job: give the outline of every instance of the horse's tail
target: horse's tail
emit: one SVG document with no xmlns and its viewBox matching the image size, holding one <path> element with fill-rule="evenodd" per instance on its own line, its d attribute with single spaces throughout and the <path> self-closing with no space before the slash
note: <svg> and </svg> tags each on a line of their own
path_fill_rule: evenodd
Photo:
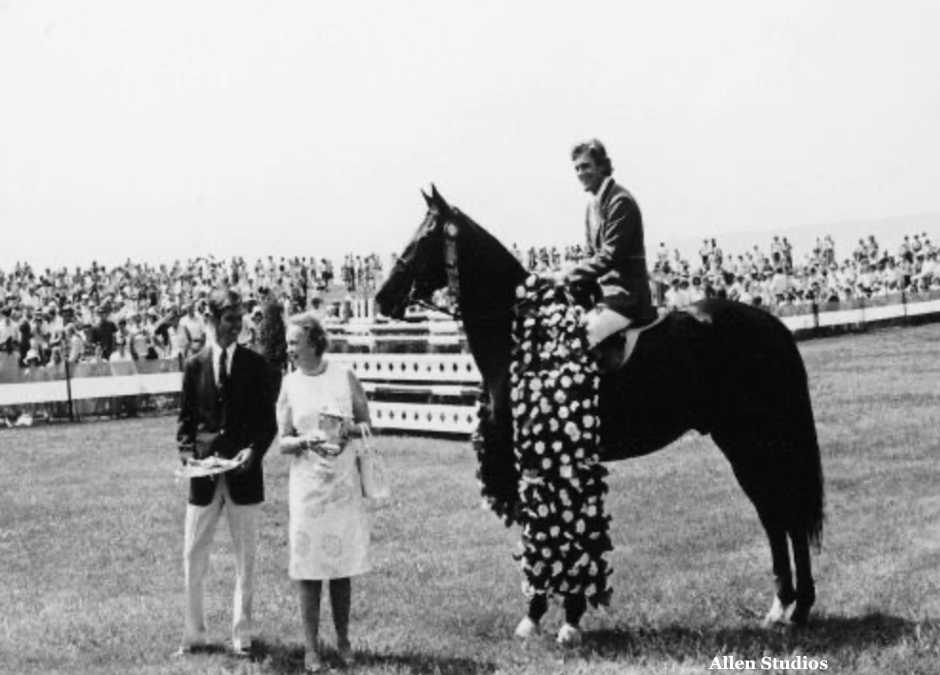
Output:
<svg viewBox="0 0 940 675">
<path fill-rule="evenodd" d="M 711 326 L 710 398 L 714 406 L 711 412 L 713 438 L 729 459 L 739 481 L 763 517 L 769 517 L 783 525 L 791 536 L 804 537 L 817 547 L 821 542 L 824 520 L 824 477 L 806 369 L 793 335 L 777 318 L 758 308 L 738 303 L 714 303 L 701 307 Z"/>
<path fill-rule="evenodd" d="M 824 488 L 824 477 L 816 428 L 807 379 L 802 360 L 794 344 L 794 350 L 800 359 L 800 371 L 799 383 L 794 383 L 794 394 L 799 387 L 800 394 L 793 398 L 793 415 L 795 422 L 792 441 L 794 450 L 792 471 L 788 473 L 794 482 L 794 498 L 791 509 L 790 517 L 786 519 L 788 532 L 792 535 L 804 534 L 810 543 L 817 547 L 821 546 L 824 518 L 825 499 Z"/>
</svg>

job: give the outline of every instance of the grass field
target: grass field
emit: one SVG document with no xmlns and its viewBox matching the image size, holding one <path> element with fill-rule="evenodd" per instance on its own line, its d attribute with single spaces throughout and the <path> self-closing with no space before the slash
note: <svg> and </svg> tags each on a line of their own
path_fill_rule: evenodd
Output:
<svg viewBox="0 0 940 675">
<path fill-rule="evenodd" d="M 388 437 L 379 439 L 394 469 L 395 498 L 373 509 L 374 572 L 354 582 L 352 631 L 359 673 L 618 673 L 701 673 L 716 656 L 826 659 L 829 673 L 940 673 L 940 467 L 937 438 L 940 401 L 940 325 L 802 343 L 811 382 L 828 488 L 827 523 L 823 550 L 815 559 L 819 599 L 811 627 L 800 631 L 758 629 L 772 596 L 769 553 L 752 507 L 734 483 L 729 467 L 709 439 L 690 435 L 665 452 L 612 466 L 614 600 L 610 609 L 587 614 L 585 645 L 569 651 L 554 646 L 551 635 L 522 646 L 510 636 L 525 607 L 513 557 L 518 535 L 479 508 L 474 459 L 466 442 Z M 179 661 L 168 658 L 181 638 L 183 605 L 181 559 L 185 487 L 175 485 L 174 419 L 162 418 L 0 431 L 0 673 L 278 674 L 299 672 L 303 660 L 296 592 L 286 575 L 287 461 L 273 451 L 266 461 L 268 500 L 264 506 L 255 609 L 261 642 L 257 661 L 239 662 L 221 650 Z M 227 531 L 221 527 L 207 591 L 211 637 L 221 645 L 227 639 L 233 574 Z M 556 607 L 545 620 L 552 633 L 561 619 Z M 328 609 L 323 637 L 333 640 Z"/>
</svg>

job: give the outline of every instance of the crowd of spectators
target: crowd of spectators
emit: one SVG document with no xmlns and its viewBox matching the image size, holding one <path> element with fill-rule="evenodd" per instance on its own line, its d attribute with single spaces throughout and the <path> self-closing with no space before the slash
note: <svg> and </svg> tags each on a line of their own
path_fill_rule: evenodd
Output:
<svg viewBox="0 0 940 675">
<path fill-rule="evenodd" d="M 317 307 L 334 286 L 334 266 L 328 259 L 270 257 L 249 263 L 243 257 L 223 260 L 209 256 L 158 266 L 129 261 L 111 269 L 93 262 L 90 267 L 39 271 L 22 262 L 10 270 L 0 270 L 0 353 L 26 367 L 86 360 L 121 361 L 187 356 L 205 344 L 207 297 L 212 288 L 223 284 L 240 291 L 248 310 L 240 342 L 255 346 L 264 322 L 264 304 L 276 303 L 287 314 Z M 906 236 L 894 250 L 884 247 L 872 236 L 860 240 L 847 255 L 839 256 L 831 236 L 818 238 L 814 247 L 798 257 L 786 237 L 774 236 L 767 251 L 758 246 L 735 254 L 724 252 L 715 239 L 705 239 L 692 260 L 662 243 L 649 256 L 654 296 L 662 307 L 680 308 L 705 297 L 718 296 L 765 306 L 779 306 L 846 301 L 904 291 L 910 294 L 940 288 L 939 248 L 923 233 Z M 363 256 L 346 255 L 339 267 L 339 289 L 368 297 L 381 282 L 383 266 L 378 254 Z M 538 272 L 560 269 L 590 254 L 582 245 L 521 249 L 513 244 L 513 251 L 527 269 Z"/>
<path fill-rule="evenodd" d="M 662 243 L 653 251 L 648 253 L 654 296 L 658 303 L 669 308 L 680 308 L 707 297 L 725 297 L 743 302 L 774 307 L 816 303 L 844 302 L 861 298 L 872 298 L 898 292 L 914 293 L 940 289 L 939 247 L 931 243 L 926 233 L 905 236 L 895 249 L 882 246 L 873 235 L 860 239 L 848 255 L 838 257 L 835 242 L 831 236 L 817 238 L 815 245 L 801 256 L 796 256 L 787 237 L 774 236 L 767 250 L 757 246 L 736 254 L 725 253 L 715 239 L 704 239 L 696 255 L 692 260 Z M 560 269 L 566 264 L 577 262 L 590 253 L 582 246 L 528 248 L 524 253 L 514 244 L 513 252 L 529 271 L 540 272 Z"/>
<path fill-rule="evenodd" d="M 364 256 L 348 254 L 344 258 L 341 268 L 343 283 L 350 292 L 359 292 L 370 293 L 375 291 L 382 277 L 383 269 L 379 255 L 374 253 Z"/>
<path fill-rule="evenodd" d="M 211 289 L 222 284 L 237 289 L 245 300 L 248 311 L 240 341 L 252 347 L 258 343 L 266 303 L 276 303 L 289 313 L 318 307 L 334 285 L 334 266 L 328 259 L 299 258 L 262 258 L 250 264 L 243 258 L 222 260 L 209 256 L 158 266 L 129 261 L 111 268 L 92 262 L 91 267 L 40 271 L 25 263 L 16 264 L 12 270 L 0 270 L 0 354 L 7 363 L 13 356 L 23 368 L 86 360 L 123 361 L 185 356 L 200 350 L 205 341 L 207 298 Z M 373 288 L 380 278 L 381 267 L 376 256 L 362 258 L 347 256 L 341 268 L 346 293 Z"/>
</svg>

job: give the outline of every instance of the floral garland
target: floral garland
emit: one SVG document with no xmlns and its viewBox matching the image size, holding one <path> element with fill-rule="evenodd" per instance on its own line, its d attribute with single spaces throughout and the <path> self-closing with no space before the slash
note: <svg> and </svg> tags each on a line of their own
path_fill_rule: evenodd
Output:
<svg viewBox="0 0 940 675">
<path fill-rule="evenodd" d="M 613 549 L 608 532 L 610 517 L 605 515 L 603 498 L 608 489 L 605 480 L 608 473 L 599 458 L 598 375 L 596 366 L 589 354 L 581 321 L 582 308 L 558 299 L 558 290 L 532 274 L 516 291 L 520 304 L 513 331 L 515 344 L 510 374 L 515 456 L 521 478 L 519 520 L 523 529 L 520 562 L 525 578 L 522 589 L 530 596 L 535 594 L 585 596 L 590 605 L 608 604 L 611 591 L 608 581 L 611 570 L 603 554 Z"/>
</svg>

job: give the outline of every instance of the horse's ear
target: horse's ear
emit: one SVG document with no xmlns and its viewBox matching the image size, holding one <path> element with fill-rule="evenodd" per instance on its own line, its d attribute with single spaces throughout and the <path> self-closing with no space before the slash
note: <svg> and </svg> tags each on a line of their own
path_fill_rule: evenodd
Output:
<svg viewBox="0 0 940 675">
<path fill-rule="evenodd" d="M 432 182 L 431 186 L 432 192 L 431 196 L 434 204 L 441 212 L 446 212 L 450 210 L 450 207 L 437 190 L 435 185 Z"/>
<path fill-rule="evenodd" d="M 433 206 L 434 202 L 432 198 L 421 189 L 421 192 L 422 196 L 426 202 L 426 203 L 429 208 Z"/>
</svg>

